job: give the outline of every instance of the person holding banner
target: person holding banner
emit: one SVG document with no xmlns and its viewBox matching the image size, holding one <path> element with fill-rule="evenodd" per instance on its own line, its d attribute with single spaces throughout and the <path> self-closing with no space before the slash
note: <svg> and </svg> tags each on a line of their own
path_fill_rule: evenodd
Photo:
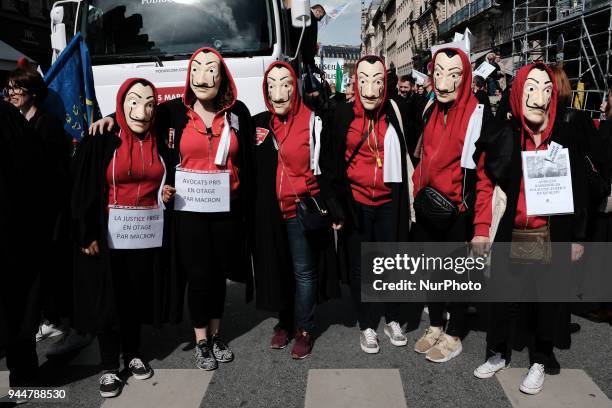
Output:
<svg viewBox="0 0 612 408">
<path fill-rule="evenodd" d="M 361 350 L 372 355 L 379 352 L 379 343 L 376 331 L 381 313 L 385 315 L 386 322 L 384 332 L 394 346 L 405 346 L 408 340 L 399 323 L 399 303 L 372 303 L 362 302 L 361 293 L 362 276 L 361 257 L 361 244 L 365 242 L 400 242 L 409 240 L 410 212 L 409 176 L 412 163 L 407 157 L 407 142 L 403 130 L 408 128 L 408 124 L 403 123 L 398 105 L 387 96 L 388 86 L 384 62 L 379 56 L 365 56 L 356 64 L 355 85 L 356 98 L 354 104 L 340 104 L 323 131 L 321 157 L 321 171 L 330 179 L 332 190 L 339 201 L 343 202 L 348 211 L 346 225 L 338 245 L 343 248 L 346 244 L 349 259 L 351 292 L 359 323 Z"/>
<path fill-rule="evenodd" d="M 340 296 L 340 289 L 332 223 L 339 229 L 344 216 L 335 202 L 319 166 L 323 119 L 300 100 L 297 77 L 292 67 L 284 62 L 273 62 L 264 75 L 263 92 L 268 110 L 253 117 L 256 127 L 255 154 L 256 182 L 254 236 L 254 259 L 257 308 L 279 312 L 279 320 L 270 344 L 271 349 L 284 349 L 293 335 L 295 342 L 290 354 L 295 359 L 304 359 L 310 355 L 313 344 L 315 301 Z"/>
<path fill-rule="evenodd" d="M 490 203 L 494 187 L 484 172 L 484 155 L 475 145 L 482 135 L 488 133 L 490 114 L 478 102 L 472 91 L 472 71 L 469 59 L 469 50 L 442 45 L 434 54 L 432 80 L 436 99 L 425 109 L 421 159 L 414 173 L 414 207 L 416 218 L 413 240 L 417 242 L 472 242 L 486 250 L 491 219 Z M 430 326 L 413 347 L 416 352 L 425 355 L 427 360 L 439 363 L 446 362 L 462 353 L 461 337 L 465 335 L 466 312 L 464 303 L 452 303 L 448 305 L 450 317 L 445 330 L 444 313 L 446 304 L 438 302 L 428 302 Z"/>
<path fill-rule="evenodd" d="M 473 371 L 477 378 L 488 378 L 509 365 L 513 348 L 519 349 L 527 345 L 529 352 L 530 368 L 519 387 L 522 392 L 531 395 L 539 393 L 544 385 L 545 373 L 558 372 L 558 363 L 554 360 L 553 347 L 570 348 L 570 311 L 567 303 L 559 303 L 554 299 L 572 293 L 569 277 L 571 270 L 570 263 L 580 260 L 585 248 L 578 243 L 586 239 L 589 194 L 580 142 L 562 116 L 557 101 L 557 84 L 552 70 L 541 62 L 525 65 L 516 74 L 510 94 L 511 117 L 491 138 L 498 146 L 496 155 L 487 155 L 486 166 L 495 181 L 507 195 L 507 204 L 494 239 L 498 244 L 509 243 L 493 250 L 491 263 L 495 286 L 500 293 L 506 293 L 516 286 L 521 297 L 527 292 L 522 287 L 537 291 L 538 303 L 492 303 L 487 337 L 486 362 Z M 546 189 L 553 181 L 560 186 Z M 553 193 L 554 199 L 546 198 Z"/>
<path fill-rule="evenodd" d="M 153 84 L 144 79 L 132 78 L 123 83 L 117 95 L 117 129 L 102 135 L 84 137 L 78 149 L 74 161 L 72 206 L 75 241 L 80 248 L 75 260 L 75 326 L 82 331 L 98 334 L 103 373 L 100 379 L 100 393 L 102 397 L 115 397 L 121 392 L 122 382 L 118 376 L 121 352 L 125 367 L 137 379 L 147 379 L 153 375 L 152 369 L 139 353 L 142 323 L 151 323 L 158 327 L 165 319 L 166 266 L 163 247 L 168 235 L 164 233 L 164 206 L 161 195 L 166 175 L 165 148 L 154 128 L 157 92 Z"/>
</svg>

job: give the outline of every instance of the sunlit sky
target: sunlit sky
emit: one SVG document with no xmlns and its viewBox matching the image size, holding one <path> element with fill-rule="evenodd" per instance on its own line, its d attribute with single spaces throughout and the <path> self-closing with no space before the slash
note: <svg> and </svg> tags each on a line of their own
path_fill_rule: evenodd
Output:
<svg viewBox="0 0 612 408">
<path fill-rule="evenodd" d="M 324 6 L 328 14 L 334 9 L 348 3 L 350 4 L 343 14 L 329 24 L 323 31 L 319 33 L 318 40 L 324 45 L 337 45 L 341 44 L 352 45 L 359 45 L 361 41 L 360 36 L 361 0 L 311 0 L 311 5 L 319 3 Z"/>
</svg>

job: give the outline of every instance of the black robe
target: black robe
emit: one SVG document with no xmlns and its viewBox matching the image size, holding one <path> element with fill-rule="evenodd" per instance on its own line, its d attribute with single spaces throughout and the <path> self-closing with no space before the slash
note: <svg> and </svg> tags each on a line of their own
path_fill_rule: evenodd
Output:
<svg viewBox="0 0 612 408">
<path fill-rule="evenodd" d="M 71 178 L 70 171 L 72 159 L 73 145 L 71 136 L 65 132 L 62 122 L 50 113 L 39 108 L 29 121 L 43 140 L 49 176 L 54 180 L 54 199 L 51 203 L 48 229 L 49 233 L 48 258 L 51 266 L 42 272 L 42 283 L 45 288 L 43 303 L 43 313 L 45 318 L 50 320 L 54 323 L 59 323 L 60 317 L 72 317 L 73 306 L 72 301 L 72 243 L 70 229 L 70 212 Z"/>
<path fill-rule="evenodd" d="M 4 101 L 0 101 L 0 190 L 2 194 L 0 201 L 0 258 L 2 259 L 0 291 L 0 347 L 19 338 L 31 342 L 37 330 L 40 318 L 40 280 L 39 272 L 45 268 L 45 259 L 40 254 L 40 245 L 46 245 L 41 226 L 49 216 L 47 204 L 52 201 L 51 179 L 45 167 L 44 146 L 40 137 L 16 108 Z"/>
<path fill-rule="evenodd" d="M 520 124 L 513 119 L 501 124 L 498 131 L 479 141 L 480 148 L 486 151 L 485 165 L 488 174 L 496 185 L 497 183 L 507 195 L 507 206 L 498 228 L 494 242 L 511 242 L 520 190 L 521 180 L 523 176 L 521 155 L 522 147 Z M 572 127 L 563 123 L 562 108 L 557 115 L 550 140 L 555 142 L 569 149 L 574 205 L 574 214 L 551 216 L 549 224 L 552 243 L 568 243 L 563 251 L 553 251 L 553 258 L 551 268 L 566 268 L 569 255 L 571 242 L 583 242 L 586 238 L 589 202 L 585 169 L 581 144 L 572 131 Z M 518 326 L 518 335 L 514 337 L 514 348 L 520 349 L 533 343 L 535 334 L 532 320 L 534 311 L 533 304 L 523 303 L 509 307 L 507 304 L 491 304 L 492 323 L 487 334 L 487 341 L 490 346 L 499 344 L 512 336 L 511 332 Z M 557 348 L 569 348 L 571 343 L 569 330 L 570 312 L 568 303 L 540 303 L 546 310 L 547 318 L 544 324 L 539 323 L 535 329 L 539 336 L 551 341 Z M 496 250 L 494 243 L 492 255 L 492 274 L 507 279 L 511 276 L 512 265 L 509 261 L 509 249 Z M 517 319 L 517 326 L 512 323 L 512 319 Z"/>
<path fill-rule="evenodd" d="M 236 249 L 235 260 L 231 263 L 238 266 L 228 271 L 228 279 L 246 284 L 245 300 L 250 301 L 253 295 L 253 279 L 251 263 L 252 239 L 249 235 L 253 224 L 253 208 L 254 185 L 253 162 L 253 141 L 254 129 L 252 119 L 248 109 L 245 104 L 240 101 L 236 101 L 232 108 L 227 111 L 231 115 L 236 115 L 238 119 L 238 127 L 235 131 L 239 142 L 239 155 L 236 165 L 240 170 L 240 186 L 238 192 L 239 207 L 241 212 L 240 217 L 243 221 L 241 232 L 233 244 Z M 181 98 L 177 98 L 159 105 L 156 114 L 156 124 L 157 134 L 164 139 L 162 143 L 168 148 L 167 173 L 166 184 L 174 186 L 176 168 L 180 163 L 180 145 L 182 134 L 189 120 L 187 108 Z M 172 289 L 173 299 L 171 303 L 170 317 L 172 321 L 181 321 L 183 313 L 183 300 L 186 282 L 185 274 L 178 265 L 175 248 L 171 244 Z M 173 244 L 176 232 L 172 225 L 172 210 L 167 215 L 171 225 L 170 238 Z M 173 209 L 173 202 L 169 202 L 168 208 Z"/>
<path fill-rule="evenodd" d="M 255 172 L 254 233 L 254 257 L 256 300 L 256 308 L 271 311 L 279 311 L 293 299 L 293 294 L 295 290 L 293 268 L 286 229 L 276 194 L 276 181 L 278 161 L 278 153 L 272 140 L 273 130 L 270 125 L 271 113 L 267 111 L 254 116 L 254 126 L 267 129 L 271 134 L 263 143 L 255 147 Z M 318 267 L 318 302 L 331 298 L 340 297 L 340 269 L 336 254 L 332 231 L 330 229 L 328 239 L 320 240 L 321 247 L 317 248 L 321 254 Z M 330 184 L 326 182 L 325 173 L 316 177 L 321 190 L 321 197 L 331 198 L 332 194 L 328 189 Z"/>
<path fill-rule="evenodd" d="M 346 215 L 346 220 L 350 227 L 360 228 L 356 207 L 356 203 L 353 197 L 347 173 L 346 159 L 347 139 L 348 131 L 355 116 L 352 104 L 339 104 L 323 131 L 321 136 L 322 144 L 320 166 L 323 174 L 327 174 L 326 181 L 330 184 L 328 189 L 336 200 L 342 204 Z M 394 227 L 393 234 L 393 241 L 404 242 L 409 240 L 410 218 L 410 200 L 408 186 L 407 163 L 402 159 L 402 183 L 387 183 L 391 190 L 393 223 Z M 416 137 L 410 135 L 404 136 L 393 108 L 390 103 L 386 103 L 386 118 L 394 127 L 398 135 L 401 151 L 401 157 L 405 159 L 407 152 L 407 140 L 412 140 Z M 409 130 L 408 123 L 404 123 L 404 129 Z"/>
<path fill-rule="evenodd" d="M 108 167 L 112 160 L 114 152 L 121 145 L 121 139 L 113 133 L 84 137 L 77 150 L 73 165 L 72 220 L 75 245 L 74 252 L 74 327 L 79 331 L 96 334 L 109 330 L 117 324 L 113 287 L 113 281 L 107 236 L 108 226 L 108 216 L 106 210 L 108 204 L 109 188 L 106 178 Z M 164 246 L 155 252 L 155 266 L 151 273 L 151 281 L 141 283 L 146 287 L 142 292 L 150 293 L 150 307 L 141 309 L 149 311 L 141 317 L 143 323 L 151 324 L 157 327 L 169 320 L 168 315 L 171 294 L 169 290 L 170 278 L 168 271 L 168 244 L 169 238 L 167 217 L 165 217 L 164 230 Z M 82 253 L 80 248 L 89 246 L 95 239 L 99 242 L 100 256 L 89 256 Z M 157 140 L 158 152 L 167 164 L 167 154 L 163 141 Z"/>
</svg>

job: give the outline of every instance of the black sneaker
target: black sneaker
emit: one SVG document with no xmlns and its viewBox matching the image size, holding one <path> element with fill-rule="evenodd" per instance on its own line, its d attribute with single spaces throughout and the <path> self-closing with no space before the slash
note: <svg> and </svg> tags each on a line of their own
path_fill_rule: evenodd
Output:
<svg viewBox="0 0 612 408">
<path fill-rule="evenodd" d="M 212 336 L 213 349 L 213 353 L 217 361 L 222 363 L 231 362 L 234 358 L 234 354 L 229 348 L 226 343 L 223 342 L 219 335 Z"/>
<path fill-rule="evenodd" d="M 140 380 L 144 380 L 149 378 L 153 375 L 153 371 L 148 363 L 144 362 L 139 358 L 133 358 L 129 363 L 128 367 L 131 373 L 136 379 Z"/>
<path fill-rule="evenodd" d="M 212 350 L 212 342 L 205 339 L 198 342 L 195 348 L 195 354 L 196 366 L 200 369 L 209 371 L 217 369 L 218 365 L 217 361 L 214 354 Z"/>
<path fill-rule="evenodd" d="M 117 376 L 115 372 L 107 372 L 101 376 L 99 380 L 100 386 L 100 395 L 105 398 L 115 397 L 120 394 L 122 385 L 121 379 Z"/>
</svg>

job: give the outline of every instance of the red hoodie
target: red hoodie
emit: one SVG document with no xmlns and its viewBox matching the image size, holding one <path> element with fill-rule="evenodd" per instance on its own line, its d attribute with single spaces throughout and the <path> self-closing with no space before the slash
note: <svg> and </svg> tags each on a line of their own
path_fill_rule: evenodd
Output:
<svg viewBox="0 0 612 408">
<path fill-rule="evenodd" d="M 557 86 L 553 72 L 546 64 L 539 62 L 524 66 L 518 71 L 514 80 L 510 95 L 510 102 L 512 113 L 515 118 L 520 118 L 521 128 L 521 144 L 526 151 L 535 151 L 536 147 L 533 137 L 534 132 L 529 127 L 526 122 L 523 112 L 523 89 L 529 73 L 533 69 L 537 67 L 545 69 L 551 79 L 553 90 L 549 107 L 549 115 L 547 127 L 541 134 L 541 143 L 537 150 L 548 150 L 548 140 L 551 136 L 555 121 L 557 104 Z M 514 224 L 515 228 L 524 229 L 538 229 L 548 224 L 548 217 L 527 216 L 525 192 L 524 189 L 524 180 L 522 177 Z"/>
<path fill-rule="evenodd" d="M 120 130 L 118 135 L 122 141 L 107 169 L 106 178 L 109 189 L 108 204 L 113 205 L 147 207 L 156 206 L 158 202 L 158 194 L 164 175 L 165 170 L 158 153 L 157 149 L 154 123 L 152 122 L 149 130 L 142 140 L 136 136 L 127 124 L 123 106 L 127 91 L 137 82 L 145 83 L 153 89 L 155 104 L 157 100 L 157 91 L 154 85 L 146 80 L 138 78 L 132 78 L 125 81 L 119 89 L 116 99 L 116 120 Z M 113 178 L 113 164 L 114 166 L 114 181 Z"/>
<path fill-rule="evenodd" d="M 285 219 L 296 218 L 296 197 L 314 195 L 319 193 L 318 182 L 310 167 L 310 120 L 312 112 L 300 99 L 297 82 L 297 77 L 292 67 L 284 62 L 274 62 L 268 68 L 265 74 L 262 87 L 266 106 L 273 116 L 270 121 L 270 126 L 273 131 L 279 147 L 278 161 L 276 179 L 276 191 L 279 205 Z M 294 89 L 291 99 L 291 110 L 283 117 L 277 115 L 269 100 L 267 88 L 267 77 L 271 70 L 279 66 L 289 69 L 292 77 Z"/>
<path fill-rule="evenodd" d="M 373 125 L 374 135 L 370 135 L 369 139 L 364 142 L 347 170 L 347 174 L 354 199 L 360 204 L 372 206 L 379 206 L 391 202 L 391 188 L 384 183 L 383 167 L 378 165 L 375 153 L 378 149 L 378 156 L 384 164 L 384 142 L 387 126 L 385 110 L 387 101 L 387 74 L 385 70 L 384 79 L 384 91 L 383 102 L 375 112 L 366 112 L 361 101 L 359 90 L 358 72 L 355 73 L 354 82 L 355 101 L 353 106 L 354 118 L 348 130 L 346 145 L 345 160 L 348 161 L 359 143 L 363 134 L 368 130 L 370 119 Z M 360 59 L 356 65 L 357 68 L 360 63 L 371 56 L 367 56 Z M 384 65 L 384 61 L 379 57 L 373 57 L 380 61 Z"/>
<path fill-rule="evenodd" d="M 200 171 L 209 171 L 228 170 L 230 174 L 230 182 L 232 198 L 235 197 L 239 184 L 239 169 L 236 164 L 238 159 L 239 142 L 233 128 L 229 131 L 231 139 L 227 162 L 225 166 L 219 166 L 215 164 L 215 159 L 224 126 L 224 113 L 233 107 L 237 99 L 237 90 L 232 76 L 225 63 L 223 57 L 213 48 L 200 48 L 193 53 L 188 65 L 187 76 L 183 101 L 187 108 L 188 122 L 182 134 L 180 144 L 181 168 Z M 194 59 L 201 52 L 210 52 L 214 54 L 220 59 L 224 77 L 229 85 L 229 91 L 232 97 L 230 102 L 216 113 L 211 127 L 212 133 L 208 132 L 206 126 L 200 117 L 193 109 L 196 97 L 191 88 L 190 84 L 191 66 Z M 223 83 L 219 91 L 219 93 L 223 92 Z"/>
<path fill-rule="evenodd" d="M 463 65 L 463 73 L 462 82 L 458 90 L 456 99 L 447 110 L 446 124 L 444 118 L 445 114 L 443 105 L 436 101 L 430 118 L 424 130 L 422 157 L 413 175 L 414 189 L 414 196 L 423 188 L 429 185 L 442 193 L 449 199 L 460 207 L 461 212 L 467 209 L 462 205 L 463 197 L 462 191 L 464 174 L 461 165 L 461 159 L 465 137 L 470 119 L 477 106 L 478 102 L 471 89 L 472 79 L 472 72 L 469 58 L 464 52 L 458 49 L 450 49 L 458 53 Z M 474 226 L 475 230 L 475 235 L 488 237 L 492 214 L 491 202 L 493 189 L 493 185 L 484 172 L 484 154 L 482 154 L 477 167 L 476 197 Z M 432 57 L 434 62 L 439 53 L 449 49 L 441 49 Z"/>
</svg>

